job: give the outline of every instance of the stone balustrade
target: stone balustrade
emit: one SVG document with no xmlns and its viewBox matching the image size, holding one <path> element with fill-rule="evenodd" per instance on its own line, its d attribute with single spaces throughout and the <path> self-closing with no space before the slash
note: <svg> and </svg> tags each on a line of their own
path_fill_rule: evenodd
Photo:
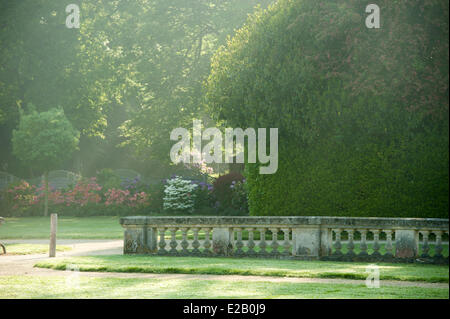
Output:
<svg viewBox="0 0 450 319">
<path fill-rule="evenodd" d="M 307 217 L 159 217 L 138 216 L 121 218 L 120 222 L 124 230 L 124 254 L 147 254 L 189 256 L 222 256 L 267 257 L 301 259 L 343 260 L 356 261 L 401 261 L 408 262 L 418 260 L 425 262 L 448 263 L 448 219 L 394 218 Z"/>
</svg>

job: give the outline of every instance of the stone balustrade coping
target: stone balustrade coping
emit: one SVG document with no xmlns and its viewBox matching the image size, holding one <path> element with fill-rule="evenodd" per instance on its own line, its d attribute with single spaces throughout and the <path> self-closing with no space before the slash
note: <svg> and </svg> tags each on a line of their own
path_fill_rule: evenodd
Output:
<svg viewBox="0 0 450 319">
<path fill-rule="evenodd" d="M 279 216 L 251 216 L 247 217 L 185 216 L 168 217 L 140 216 L 122 217 L 119 222 L 123 227 L 136 226 L 154 226 L 177 227 L 187 226 L 216 227 L 280 227 L 287 226 L 292 227 L 311 226 L 318 225 L 333 228 L 339 228 L 343 229 L 348 228 L 375 229 L 421 229 L 425 228 L 431 230 L 448 230 L 449 224 L 449 219 L 423 218 L 392 218 L 370 217 L 343 217 L 299 216 L 277 217 Z"/>
</svg>

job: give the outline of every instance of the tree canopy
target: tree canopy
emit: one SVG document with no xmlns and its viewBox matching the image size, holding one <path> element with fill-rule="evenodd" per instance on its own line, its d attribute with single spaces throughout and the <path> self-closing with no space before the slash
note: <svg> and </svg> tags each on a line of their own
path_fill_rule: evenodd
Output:
<svg viewBox="0 0 450 319">
<path fill-rule="evenodd" d="M 39 113 L 35 110 L 31 110 L 30 114 L 22 114 L 20 120 L 18 128 L 13 131 L 13 136 L 12 141 L 14 154 L 22 161 L 35 168 L 46 171 L 53 169 L 58 169 L 63 162 L 71 157 L 78 145 L 79 139 L 79 132 L 74 129 L 72 125 L 67 119 L 62 109 L 53 108 L 48 111 Z"/>
<path fill-rule="evenodd" d="M 72 1 L 80 7 L 80 29 L 68 29 L 65 25 L 65 4 L 58 1 L 28 0 L 19 2 L 0 3 L 0 124 L 1 136 L 0 145 L 5 151 L 0 158 L 1 165 L 8 164 L 7 170 L 18 174 L 24 167 L 18 167 L 12 155 L 10 140 L 12 131 L 19 121 L 18 106 L 32 102 L 39 111 L 45 111 L 54 106 L 61 106 L 69 120 L 80 133 L 80 150 L 76 155 L 76 163 L 67 163 L 70 169 L 78 169 L 77 161 L 84 173 L 91 174 L 106 162 L 112 167 L 129 163 L 132 167 L 148 168 L 151 159 L 167 163 L 170 146 L 169 133 L 172 128 L 184 125 L 194 117 L 202 117 L 202 84 L 209 72 L 210 58 L 216 49 L 234 29 L 240 27 L 256 5 L 266 6 L 271 0 L 174 0 Z"/>
</svg>

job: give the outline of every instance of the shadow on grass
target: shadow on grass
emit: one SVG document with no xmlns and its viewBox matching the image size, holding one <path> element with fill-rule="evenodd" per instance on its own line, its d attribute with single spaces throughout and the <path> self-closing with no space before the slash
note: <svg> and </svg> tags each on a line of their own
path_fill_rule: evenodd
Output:
<svg viewBox="0 0 450 319">
<path fill-rule="evenodd" d="M 367 276 L 366 268 L 370 263 L 355 262 L 310 261 L 257 259 L 245 258 L 240 259 L 232 258 L 179 257 L 168 257 L 139 255 L 131 256 L 114 255 L 110 256 L 97 256 L 65 258 L 61 260 L 49 260 L 37 263 L 34 267 L 48 268 L 58 270 L 65 270 L 68 265 L 77 265 L 80 271 L 93 272 L 145 273 L 166 274 L 192 274 L 262 276 L 312 278 L 335 278 L 365 280 Z M 403 264 L 377 263 L 380 270 L 380 280 L 420 281 L 440 283 L 449 282 L 449 266 L 416 264 Z"/>
</svg>

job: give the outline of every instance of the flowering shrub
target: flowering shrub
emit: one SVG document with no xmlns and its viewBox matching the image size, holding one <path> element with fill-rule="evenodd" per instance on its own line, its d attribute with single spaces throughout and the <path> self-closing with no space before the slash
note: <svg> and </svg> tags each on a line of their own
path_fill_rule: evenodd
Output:
<svg viewBox="0 0 450 319">
<path fill-rule="evenodd" d="M 212 198 L 213 185 L 212 187 L 212 185 L 205 182 L 195 180 L 190 182 L 197 185 L 197 187 L 194 192 L 195 196 L 195 200 L 194 207 L 197 208 L 208 208 L 212 207 L 214 202 Z"/>
<path fill-rule="evenodd" d="M 66 206 L 70 206 L 75 205 L 84 206 L 90 203 L 100 203 L 101 199 L 100 191 L 102 190 L 102 187 L 96 183 L 96 178 L 92 178 L 88 180 L 82 180 L 78 181 L 74 188 L 64 193 L 58 191 L 54 192 L 48 197 L 53 199 L 53 204 L 65 204 Z"/>
<path fill-rule="evenodd" d="M 36 200 L 36 186 L 32 185 L 25 181 L 21 181 L 19 182 L 13 183 L 3 192 L 1 196 L 2 206 L 2 211 L 4 210 L 6 213 L 14 211 L 18 215 L 20 215 L 27 211 L 30 207 Z"/>
<path fill-rule="evenodd" d="M 147 191 L 149 186 L 142 182 L 140 177 L 136 177 L 133 179 L 126 179 L 120 184 L 120 188 L 125 190 L 129 190 L 131 194 L 139 193 L 143 191 Z"/>
<path fill-rule="evenodd" d="M 240 173 L 233 172 L 228 174 L 218 177 L 215 181 L 213 185 L 213 195 L 218 203 L 217 205 L 223 207 L 231 207 L 232 203 L 231 198 L 232 200 L 232 190 L 231 186 L 233 182 L 242 181 L 245 179 Z"/>
<path fill-rule="evenodd" d="M 176 211 L 185 212 L 192 212 L 194 208 L 195 201 L 196 195 L 195 191 L 198 187 L 198 185 L 189 180 L 185 180 L 178 176 L 176 176 L 166 181 L 164 192 L 165 193 L 164 202 L 163 206 L 164 210 Z"/>
<path fill-rule="evenodd" d="M 114 205 L 125 205 L 130 207 L 134 207 L 138 205 L 143 205 L 147 203 L 148 199 L 148 195 L 144 192 L 142 192 L 131 194 L 129 190 L 113 189 L 109 189 L 105 194 L 106 201 L 105 202 L 105 206 Z"/>
<path fill-rule="evenodd" d="M 244 215 L 248 214 L 247 197 L 244 178 L 238 174 L 227 174 L 214 183 L 216 187 L 202 180 L 187 180 L 175 175 L 161 183 L 156 183 L 149 185 L 142 183 L 139 178 L 124 181 L 117 187 L 107 188 L 98 183 L 96 178 L 84 179 L 79 180 L 76 184 L 66 189 L 53 189 L 50 185 L 49 200 L 50 210 L 62 215 L 78 216 L 146 214 L 153 212 L 170 211 L 174 213 L 192 213 L 195 208 L 196 214 L 215 215 Z M 12 184 L 0 192 L 0 209 L 3 215 L 12 216 L 41 215 L 43 211 L 43 207 L 45 191 L 44 186 L 36 187 L 24 181 Z M 219 198 L 216 194 L 224 194 L 225 196 Z"/>
<path fill-rule="evenodd" d="M 148 193 L 144 191 L 138 191 L 134 188 L 126 189 L 113 188 L 106 190 L 96 182 L 96 178 L 79 180 L 76 185 L 68 189 L 62 190 L 55 190 L 50 187 L 49 198 L 49 205 L 52 210 L 61 214 L 74 215 L 122 215 L 130 213 L 136 213 L 136 209 L 145 208 L 149 206 L 150 202 L 150 197 Z M 1 209 L 6 215 L 17 216 L 27 214 L 40 215 L 45 194 L 45 186 L 36 187 L 24 181 L 10 185 L 6 190 L 1 192 Z"/>
<path fill-rule="evenodd" d="M 191 150 L 190 154 L 193 158 L 197 157 L 201 158 L 201 160 L 198 164 L 198 162 L 188 163 L 184 163 L 184 166 L 189 169 L 192 170 L 196 171 L 202 175 L 206 174 L 210 175 L 214 173 L 214 172 L 213 168 L 209 166 L 204 158 L 204 154 L 202 154 L 196 150 Z"/>
</svg>

